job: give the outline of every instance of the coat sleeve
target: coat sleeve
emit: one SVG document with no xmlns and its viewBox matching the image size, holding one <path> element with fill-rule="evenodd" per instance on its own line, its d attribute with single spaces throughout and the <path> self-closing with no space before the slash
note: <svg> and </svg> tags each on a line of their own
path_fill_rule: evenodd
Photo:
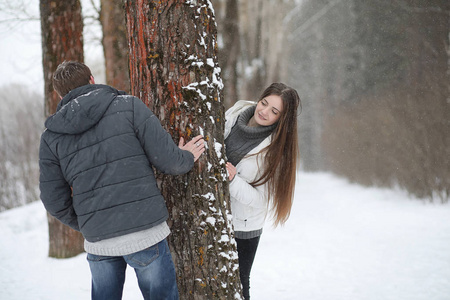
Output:
<svg viewBox="0 0 450 300">
<path fill-rule="evenodd" d="M 160 171 L 166 174 L 177 175 L 186 173 L 191 170 L 194 164 L 194 157 L 192 153 L 188 151 L 180 149 L 174 142 L 170 135 L 161 125 L 160 121 L 146 105 L 139 98 L 134 98 L 133 107 L 135 132 L 145 152 L 150 163 Z"/>
<path fill-rule="evenodd" d="M 230 196 L 234 198 L 237 201 L 243 204 L 248 206 L 262 208 L 267 207 L 268 203 L 268 194 L 266 190 L 266 184 L 255 187 L 251 185 L 245 180 L 237 174 L 236 174 L 234 178 L 230 183 Z"/>
<path fill-rule="evenodd" d="M 239 202 L 244 205 L 257 208 L 267 208 L 270 201 L 271 201 L 272 197 L 268 190 L 268 183 L 254 187 L 250 183 L 257 179 L 263 174 L 265 165 L 264 161 L 265 157 L 260 151 L 266 147 L 270 142 L 270 138 L 266 138 L 262 143 L 249 152 L 248 156 L 245 157 L 236 165 L 237 173 L 234 178 L 230 183 L 230 196 L 234 198 L 234 200 Z"/>
<path fill-rule="evenodd" d="M 54 155 L 45 140 L 41 138 L 39 154 L 40 180 L 40 197 L 47 211 L 53 216 L 64 224 L 78 231 L 79 231 L 79 226 L 73 206 L 72 193 L 70 186 L 65 179 L 62 173 L 58 158 Z"/>
</svg>

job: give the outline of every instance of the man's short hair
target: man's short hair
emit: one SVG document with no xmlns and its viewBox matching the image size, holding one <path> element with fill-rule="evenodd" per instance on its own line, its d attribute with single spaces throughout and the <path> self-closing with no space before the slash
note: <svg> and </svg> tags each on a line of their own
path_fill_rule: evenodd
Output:
<svg viewBox="0 0 450 300">
<path fill-rule="evenodd" d="M 63 61 L 57 68 L 53 75 L 53 87 L 56 92 L 62 97 L 63 97 L 72 90 L 78 87 L 83 86 L 89 84 L 90 78 L 92 75 L 90 69 L 83 63 L 75 61 Z"/>
</svg>

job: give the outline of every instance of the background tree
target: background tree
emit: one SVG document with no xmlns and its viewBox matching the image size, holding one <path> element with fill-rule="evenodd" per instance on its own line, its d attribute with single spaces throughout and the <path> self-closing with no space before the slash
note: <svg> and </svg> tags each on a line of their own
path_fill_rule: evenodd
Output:
<svg viewBox="0 0 450 300">
<path fill-rule="evenodd" d="M 359 1 L 322 0 L 318 1 L 304 1 L 288 25 L 289 38 L 288 57 L 297 64 L 286 64 L 284 79 L 292 85 L 300 88 L 305 108 L 302 118 L 308 118 L 305 123 L 299 122 L 302 133 L 300 142 L 307 147 L 303 153 L 304 167 L 308 170 L 329 170 L 364 185 L 400 186 L 419 197 L 448 201 L 450 193 L 450 140 L 449 71 L 449 63 L 450 2 L 445 0 L 425 1 Z"/>
<path fill-rule="evenodd" d="M 142 99 L 160 119 L 163 125 L 176 140 L 182 136 L 187 140 L 198 134 L 203 134 L 207 143 L 207 150 L 189 174 L 175 177 L 159 175 L 162 192 L 169 206 L 172 235 L 168 237 L 176 268 L 181 299 L 240 299 L 240 290 L 236 246 L 232 233 L 227 175 L 225 170 L 224 143 L 223 133 L 224 127 L 224 111 L 222 95 L 222 86 L 217 58 L 216 26 L 212 6 L 209 1 L 147 1 L 127 0 L 125 6 L 127 18 L 127 27 L 130 49 L 130 72 L 132 93 Z"/>
<path fill-rule="evenodd" d="M 120 90 L 130 92 L 130 84 L 128 60 L 128 46 L 127 41 L 125 15 L 123 2 L 120 0 L 101 0 L 100 19 L 103 35 L 102 42 L 105 60 L 106 84 L 110 85 Z"/>
<path fill-rule="evenodd" d="M 12 39 L 7 36 L 13 35 L 15 40 L 20 40 L 19 33 L 28 35 L 27 42 L 39 41 L 40 48 L 40 31 L 39 4 L 32 6 L 28 5 L 22 1 L 12 1 L 0 0 L 0 32 L 3 44 L 8 46 L 2 48 L 2 66 L 4 70 L 3 74 L 11 78 L 18 76 L 26 77 L 24 80 L 7 81 L 3 79 L 0 88 L 0 201 L 0 212 L 4 210 L 27 204 L 40 198 L 38 185 L 39 177 L 38 154 L 39 142 L 43 127 L 42 117 L 44 112 L 42 103 L 43 95 L 34 89 L 30 88 L 29 84 L 41 80 L 42 72 L 30 70 L 36 65 L 36 59 L 25 55 L 18 55 L 10 49 L 14 47 L 9 43 Z M 20 58 L 20 64 L 13 60 L 16 57 Z M 14 67 L 12 71 L 4 71 L 12 66 Z M 41 56 L 39 51 L 37 58 Z M 36 78 L 36 74 L 41 77 Z"/>
<path fill-rule="evenodd" d="M 42 59 L 44 75 L 45 109 L 45 117 L 49 116 L 55 112 L 60 99 L 56 92 L 53 90 L 52 83 L 53 74 L 59 64 L 65 60 L 71 60 L 84 61 L 83 46 L 83 24 L 81 12 L 81 6 L 79 0 L 69 0 L 65 1 L 49 0 L 40 0 L 41 29 L 42 39 Z M 74 256 L 84 251 L 83 246 L 83 238 L 81 234 L 48 215 L 49 231 L 49 256 L 53 257 L 62 258 Z"/>
<path fill-rule="evenodd" d="M 218 30 L 219 49 L 219 62 L 221 67 L 224 86 L 224 102 L 225 108 L 230 108 L 239 98 L 239 73 L 238 64 L 241 53 L 240 52 L 239 10 L 239 0 L 212 0 L 217 14 L 216 18 L 219 20 L 217 24 Z"/>
<path fill-rule="evenodd" d="M 42 102 L 36 100 L 44 98 L 34 91 L 30 91 L 25 85 L 13 84 L 0 87 L 0 128 L 0 212 L 14 207 L 27 204 L 39 198 L 38 180 L 39 176 L 38 155 L 39 149 L 39 139 L 43 128 L 42 119 L 43 111 Z"/>
</svg>

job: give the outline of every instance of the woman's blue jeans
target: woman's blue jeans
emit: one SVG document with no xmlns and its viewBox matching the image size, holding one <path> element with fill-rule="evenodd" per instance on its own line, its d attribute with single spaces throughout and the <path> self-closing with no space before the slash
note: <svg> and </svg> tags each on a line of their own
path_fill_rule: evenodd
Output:
<svg viewBox="0 0 450 300">
<path fill-rule="evenodd" d="M 86 255 L 90 266 L 92 277 L 92 300 L 121 300 L 125 278 L 125 272 L 128 264 L 134 268 L 137 276 L 139 287 L 145 300 L 165 299 L 179 299 L 175 269 L 166 239 L 151 247 L 129 255 L 121 256 L 101 256 L 90 254 Z"/>
</svg>

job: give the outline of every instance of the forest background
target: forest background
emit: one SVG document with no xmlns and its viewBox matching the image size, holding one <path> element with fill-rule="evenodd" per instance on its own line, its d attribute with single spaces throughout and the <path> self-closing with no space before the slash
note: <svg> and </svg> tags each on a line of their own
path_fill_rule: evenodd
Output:
<svg viewBox="0 0 450 300">
<path fill-rule="evenodd" d="M 450 51 L 449 43 L 450 21 L 450 3 L 444 0 L 422 1 L 333 0 L 329 1 L 259 0 L 255 1 L 215 0 L 213 4 L 218 27 L 219 56 L 224 84 L 225 107 L 229 107 L 238 99 L 256 100 L 264 87 L 272 82 L 281 81 L 297 89 L 302 100 L 303 110 L 299 116 L 300 132 L 301 168 L 305 171 L 328 171 L 347 178 L 360 184 L 403 188 L 410 193 L 427 201 L 448 202 L 450 189 Z M 0 212 L 39 199 L 37 154 L 40 135 L 43 129 L 44 103 L 39 7 L 38 0 L 9 1 L 0 0 L 0 13 L 1 58 L 0 117 Z M 106 82 L 102 43 L 102 32 L 99 20 L 100 1 L 86 1 L 82 2 L 85 26 L 84 41 L 86 62 L 92 69 L 97 82 Z"/>
</svg>

